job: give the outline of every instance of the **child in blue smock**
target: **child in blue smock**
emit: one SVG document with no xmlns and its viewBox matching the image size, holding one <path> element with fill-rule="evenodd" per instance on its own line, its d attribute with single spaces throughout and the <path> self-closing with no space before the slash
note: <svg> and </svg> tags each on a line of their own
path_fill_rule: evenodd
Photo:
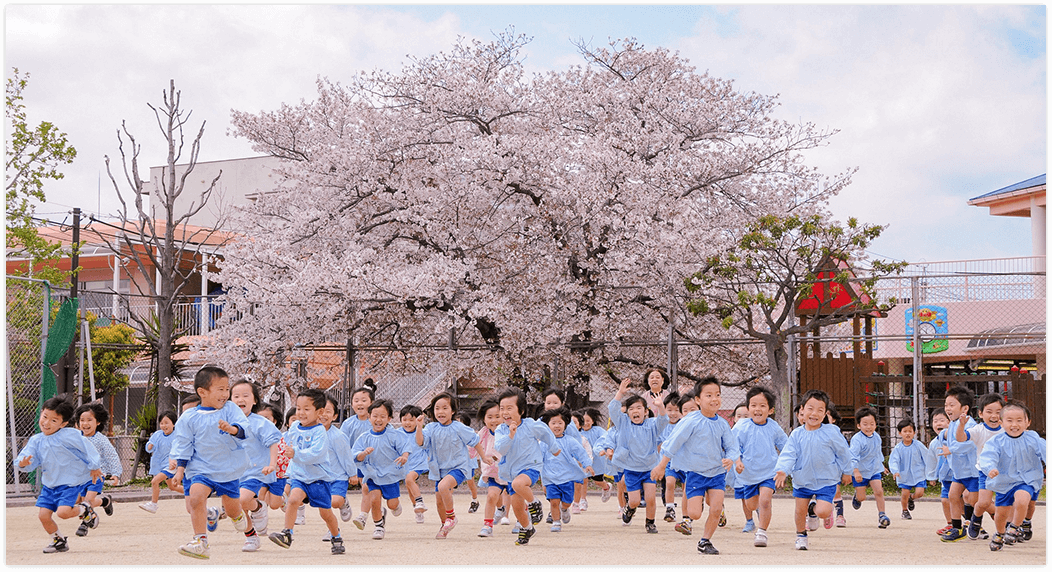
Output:
<svg viewBox="0 0 1052 572">
<path fill-rule="evenodd" d="M 915 499 L 923 498 L 926 487 L 926 478 L 929 472 L 935 468 L 936 462 L 933 454 L 920 442 L 915 439 L 916 431 L 913 422 L 907 419 L 899 422 L 897 426 L 900 442 L 891 451 L 888 462 L 889 470 L 893 475 L 901 492 L 902 519 L 911 521 Z"/>
<path fill-rule="evenodd" d="M 418 419 L 424 412 L 416 405 L 406 405 L 401 409 L 400 414 L 401 425 L 400 430 L 406 435 L 410 445 L 410 456 L 404 468 L 405 472 L 405 486 L 410 499 L 413 503 L 416 523 L 420 524 L 424 523 L 424 513 L 427 509 L 422 496 L 417 480 L 421 476 L 428 473 L 428 467 L 427 452 L 420 446 L 416 444 L 415 435 Z"/>
<path fill-rule="evenodd" d="M 373 540 L 382 540 L 385 535 L 385 519 L 387 510 L 383 506 L 384 500 L 394 516 L 399 516 L 402 510 L 399 500 L 400 492 L 399 483 L 405 476 L 405 467 L 412 450 L 409 438 L 404 431 L 388 426 L 393 413 L 393 407 L 390 401 L 381 399 L 372 403 L 369 408 L 371 430 L 359 436 L 352 448 L 351 454 L 361 469 L 368 488 L 369 501 L 374 523 Z"/>
<path fill-rule="evenodd" d="M 76 429 L 66 426 L 73 417 L 74 410 L 71 404 L 58 397 L 45 401 L 41 407 L 39 422 L 41 432 L 33 435 L 18 455 L 15 462 L 18 471 L 29 472 L 39 467 L 42 489 L 35 505 L 40 508 L 39 519 L 45 530 L 52 537 L 52 542 L 43 549 L 44 553 L 67 552 L 68 548 L 66 537 L 62 536 L 53 515 L 63 519 L 78 517 L 83 519 L 91 509 L 86 503 L 75 503 L 86 483 L 102 480 L 101 458 L 94 446 Z"/>
<path fill-rule="evenodd" d="M 351 397 L 351 405 L 354 415 L 344 420 L 339 428 L 346 434 L 348 446 L 352 445 L 360 435 L 368 431 L 370 427 L 368 408 L 375 399 L 375 393 L 367 384 L 354 390 Z M 355 469 L 349 473 L 348 485 L 360 485 L 362 493 L 359 514 L 355 521 L 355 525 L 360 529 L 364 528 L 366 514 L 370 509 L 366 499 L 368 491 L 362 481 L 363 475 L 355 463 Z M 346 506 L 350 507 L 349 498 Z M 353 457 L 349 462 L 354 463 Z"/>
<path fill-rule="evenodd" d="M 594 454 L 595 444 L 606 432 L 600 425 L 602 418 L 598 410 L 593 408 L 588 408 L 581 411 L 581 422 L 580 433 L 588 442 L 588 448 L 593 451 L 592 465 L 595 474 L 589 478 L 596 483 L 602 490 L 601 495 L 601 502 L 608 502 L 613 489 L 606 479 L 607 474 L 611 474 L 609 467 L 609 460 L 604 456 Z M 581 511 L 587 511 L 588 507 L 587 498 L 587 486 L 578 503 Z"/>
<path fill-rule="evenodd" d="M 245 533 L 245 542 L 242 548 L 243 552 L 254 552 L 260 548 L 260 537 L 268 535 L 269 507 L 259 498 L 266 492 L 281 495 L 284 487 L 277 488 L 276 470 L 278 451 L 278 444 L 281 438 L 281 434 L 273 423 L 256 413 L 260 399 L 259 386 L 244 380 L 235 383 L 231 388 L 231 399 L 246 416 L 246 432 L 248 436 L 243 442 L 248 461 L 247 465 L 239 480 L 241 510 L 249 515 L 249 526 Z"/>
<path fill-rule="evenodd" d="M 174 471 L 169 470 L 169 458 L 171 446 L 174 436 L 174 429 L 177 418 L 174 411 L 167 411 L 162 413 L 158 422 L 159 429 L 152 434 L 146 446 L 147 452 L 151 454 L 150 465 L 150 474 L 154 475 L 151 481 L 151 500 L 142 502 L 139 507 L 147 512 L 156 513 L 158 509 L 158 503 L 161 483 L 165 481 L 169 489 L 178 492 L 183 492 L 181 483 L 177 483 L 174 479 Z"/>
<path fill-rule="evenodd" d="M 685 475 L 679 468 L 673 468 L 671 461 L 664 472 L 661 482 L 662 488 L 662 495 L 665 505 L 665 512 L 664 521 L 669 522 L 676 522 L 674 495 L 677 482 L 681 484 L 685 482 Z M 664 450 L 663 444 L 674 429 L 676 424 L 683 417 L 680 404 L 680 395 L 676 392 L 670 392 L 663 398 L 663 404 L 670 423 L 665 428 L 660 437 L 662 444 L 659 450 Z"/>
<path fill-rule="evenodd" d="M 338 509 L 341 519 L 345 522 L 349 521 L 353 513 L 349 497 L 349 489 L 350 477 L 358 474 L 359 468 L 351 452 L 351 445 L 346 434 L 334 424 L 339 406 L 335 398 L 326 394 L 326 405 L 320 413 L 320 422 L 324 428 L 329 439 L 329 453 L 326 463 L 329 471 L 333 477 L 329 484 L 332 509 Z M 352 523 L 361 530 L 365 527 L 365 515 L 361 514 L 360 521 L 357 519 Z"/>
<path fill-rule="evenodd" d="M 96 449 L 102 460 L 102 469 L 104 477 L 96 482 L 89 482 L 81 492 L 82 501 L 92 508 L 87 517 L 83 518 L 76 532 L 77 536 L 87 536 L 89 529 L 97 528 L 98 520 L 94 508 L 102 506 L 107 516 L 112 516 L 114 507 L 110 496 L 102 494 L 104 483 L 117 484 L 123 471 L 122 464 L 114 447 L 107 436 L 103 433 L 109 420 L 109 414 L 99 402 L 83 404 L 74 412 L 74 418 L 80 431 Z"/>
<path fill-rule="evenodd" d="M 943 542 L 954 542 L 968 535 L 962 524 L 971 520 L 975 503 L 978 499 L 979 483 L 975 444 L 971 440 L 958 440 L 959 428 L 965 431 L 977 424 L 970 415 L 975 399 L 974 392 L 963 386 L 952 386 L 947 392 L 944 403 L 944 409 L 950 421 L 949 426 L 941 434 L 945 443 L 943 452 L 946 453 L 952 481 L 949 491 L 949 497 L 951 517 L 951 529 L 941 536 Z"/>
<path fill-rule="evenodd" d="M 850 446 L 852 461 L 853 484 L 855 490 L 851 506 L 857 511 L 865 499 L 867 485 L 873 489 L 878 513 L 878 528 L 888 528 L 890 521 L 885 512 L 885 502 L 881 478 L 887 471 L 883 464 L 882 439 L 877 431 L 876 410 L 870 407 L 863 407 L 855 412 L 856 427 L 860 430 L 851 437 Z"/>
<path fill-rule="evenodd" d="M 952 529 L 949 496 L 949 491 L 952 484 L 952 476 L 947 458 L 948 449 L 945 449 L 946 445 L 941 432 L 949 426 L 949 418 L 941 407 L 932 412 L 930 424 L 935 436 L 929 443 L 928 449 L 936 459 L 936 467 L 928 472 L 927 479 L 939 482 L 941 487 L 940 500 L 946 524 L 943 528 L 937 530 L 936 534 L 941 536 Z"/>
<path fill-rule="evenodd" d="M 768 540 L 766 531 L 771 522 L 775 469 L 780 451 L 784 448 L 788 438 L 781 426 L 769 417 L 775 406 L 775 394 L 766 388 L 757 386 L 747 391 L 746 400 L 749 417 L 738 421 L 731 430 L 737 440 L 741 457 L 735 466 L 736 480 L 741 492 L 736 489 L 736 495 L 744 499 L 747 511 L 756 513 L 754 547 L 766 547 Z"/>
<path fill-rule="evenodd" d="M 653 410 L 658 412 L 656 417 L 648 418 L 648 406 L 642 396 L 633 395 L 624 400 L 625 411 L 621 411 L 623 398 L 632 380 L 625 378 L 608 406 L 609 419 L 618 430 L 616 445 L 612 460 L 624 469 L 623 477 L 629 498 L 622 519 L 624 523 L 629 524 L 640 503 L 641 491 L 646 503 L 646 520 L 645 529 L 647 533 L 658 533 L 654 522 L 656 510 L 656 487 L 651 474 L 659 459 L 658 449 L 661 435 L 668 423 L 668 418 L 661 402 L 652 404 Z"/>
<path fill-rule="evenodd" d="M 796 550 L 808 550 L 807 519 L 829 518 L 833 512 L 833 499 L 836 493 L 838 482 L 850 483 L 851 455 L 846 441 L 836 425 L 824 423 L 830 402 L 827 394 L 819 390 L 809 390 L 802 396 L 800 414 L 804 424 L 792 431 L 779 455 L 775 468 L 775 488 L 784 486 L 786 477 L 791 475 L 793 482 L 793 495 L 796 500 L 794 517 L 797 531 Z M 814 516 L 808 514 L 811 497 L 816 499 L 813 508 Z"/>
<path fill-rule="evenodd" d="M 544 454 L 541 476 L 545 485 L 546 498 L 550 501 L 552 521 L 551 532 L 560 532 L 562 525 L 571 522 L 571 513 L 576 483 L 583 483 L 586 474 L 593 474 L 592 461 L 579 438 L 575 439 L 566 433 L 566 426 L 572 425 L 570 413 L 564 406 L 544 412 L 541 420 L 547 423 L 555 438 L 560 455 L 550 454 L 546 443 L 541 443 Z"/>
</svg>

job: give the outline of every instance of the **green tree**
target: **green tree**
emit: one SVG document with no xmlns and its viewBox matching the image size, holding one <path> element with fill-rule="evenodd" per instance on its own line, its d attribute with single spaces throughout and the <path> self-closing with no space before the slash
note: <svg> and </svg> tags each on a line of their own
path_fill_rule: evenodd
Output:
<svg viewBox="0 0 1052 572">
<path fill-rule="evenodd" d="M 806 217 L 769 215 L 748 224 L 739 240 L 721 255 L 709 258 L 704 267 L 684 280 L 691 298 L 687 307 L 694 316 L 711 316 L 720 320 L 723 326 L 764 342 L 767 354 L 772 387 L 778 397 L 783 419 L 789 419 L 790 398 L 787 340 L 789 336 L 846 321 L 859 314 L 888 311 L 896 301 L 879 302 L 874 295 L 874 286 L 881 277 L 900 272 L 906 264 L 874 260 L 868 260 L 869 268 L 863 268 L 864 251 L 881 233 L 885 226 L 861 224 L 851 217 L 844 226 L 818 215 Z M 844 288 L 857 293 L 848 304 L 832 307 L 833 296 L 827 296 L 811 311 L 802 316 L 797 315 L 797 301 L 812 297 L 816 284 L 834 293 Z M 835 274 L 822 271 L 835 268 Z"/>
<path fill-rule="evenodd" d="M 35 209 L 32 201 L 45 202 L 44 185 L 46 181 L 63 179 L 60 166 L 73 162 L 77 150 L 68 142 L 67 135 L 50 122 L 44 121 L 31 128 L 27 121 L 22 92 L 28 84 L 29 74 L 22 75 L 17 68 L 13 68 L 12 76 L 6 82 L 5 117 L 9 124 L 10 134 L 5 144 L 6 210 L 7 247 L 11 254 L 27 256 L 31 261 L 27 273 L 32 274 L 34 265 L 61 258 L 61 244 L 50 242 L 38 235 L 33 219 Z M 44 269 L 36 273 L 36 277 L 45 279 L 55 284 L 68 282 L 69 274 L 46 264 Z"/>
</svg>

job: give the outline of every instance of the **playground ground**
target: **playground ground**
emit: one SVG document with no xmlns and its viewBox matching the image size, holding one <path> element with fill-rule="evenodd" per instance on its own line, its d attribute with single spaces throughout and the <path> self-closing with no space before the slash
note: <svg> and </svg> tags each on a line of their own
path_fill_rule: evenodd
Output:
<svg viewBox="0 0 1052 572">
<path fill-rule="evenodd" d="M 877 529 L 875 503 L 870 498 L 858 512 L 846 506 L 847 527 L 811 532 L 809 551 L 794 551 L 793 500 L 786 496 L 776 496 L 768 548 L 753 547 L 753 535 L 740 533 L 744 520 L 738 500 L 727 503 L 728 526 L 717 530 L 712 541 L 722 554 L 710 557 L 697 553 L 700 525 L 690 537 L 678 533 L 658 515 L 659 535 L 645 534 L 642 508 L 629 528 L 620 524 L 616 499 L 602 504 L 597 493 L 591 493 L 589 511 L 578 515 L 557 534 L 542 522 L 528 546 L 515 546 L 511 526 L 496 526 L 493 538 L 478 538 L 482 513 L 468 514 L 469 495 L 457 493 L 455 499 L 459 524 L 444 541 L 433 538 L 439 527 L 433 495 L 424 495 L 428 510 L 425 524 L 415 524 L 411 508 L 398 517 L 387 516 L 387 537 L 381 541 L 371 540 L 371 525 L 361 532 L 350 523 L 340 523 L 348 553 L 334 557 L 322 537 L 326 530 L 316 509 L 307 508 L 306 524 L 296 527 L 293 546 L 286 550 L 266 540 L 258 552 L 242 553 L 243 536 L 234 531 L 228 519 L 220 521 L 219 529 L 210 535 L 211 560 L 197 560 L 179 555 L 176 548 L 191 539 L 192 532 L 182 499 L 162 499 L 156 515 L 139 509 L 136 502 L 117 502 L 112 518 L 99 511 L 100 525 L 84 538 L 74 536 L 77 521 L 59 521 L 60 530 L 69 538 L 69 552 L 45 555 L 42 550 L 49 541 L 37 518 L 38 509 L 31 506 L 8 506 L 6 510 L 6 565 L 87 565 L 317 565 L 497 565 L 501 566 L 624 565 L 655 567 L 671 565 L 792 565 L 825 566 L 859 565 L 926 566 L 1045 565 L 1047 558 L 1046 506 L 1038 506 L 1034 519 L 1033 540 L 992 553 L 986 541 L 941 542 L 934 532 L 944 524 L 941 506 L 935 499 L 919 501 L 910 521 L 901 520 L 898 502 L 887 504 L 892 523 L 888 529 Z M 281 529 L 282 511 L 271 511 L 271 531 Z M 351 501 L 357 507 L 361 497 L 352 492 Z"/>
</svg>

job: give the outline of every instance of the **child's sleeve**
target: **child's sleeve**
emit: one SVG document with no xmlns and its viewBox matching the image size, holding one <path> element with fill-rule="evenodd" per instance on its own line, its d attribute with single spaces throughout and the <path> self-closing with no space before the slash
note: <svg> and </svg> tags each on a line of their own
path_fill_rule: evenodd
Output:
<svg viewBox="0 0 1052 572">
<path fill-rule="evenodd" d="M 172 445 L 169 454 L 170 459 L 175 459 L 178 461 L 188 461 L 192 456 L 194 440 L 191 424 L 192 415 L 184 415 L 178 419 L 173 434 Z"/>
<path fill-rule="evenodd" d="M 902 449 L 900 445 L 896 445 L 892 450 L 889 456 L 888 463 L 888 467 L 891 474 L 901 473 L 900 458 L 902 453 Z"/>
<path fill-rule="evenodd" d="M 532 424 L 531 430 L 533 435 L 539 440 L 547 444 L 552 454 L 558 453 L 561 449 L 553 433 L 547 424 L 538 421 Z"/>
<path fill-rule="evenodd" d="M 592 467 L 592 460 L 590 456 L 582 443 L 575 441 L 568 441 L 572 444 L 566 446 L 567 451 L 574 457 L 583 468 Z"/>
<path fill-rule="evenodd" d="M 847 475 L 851 473 L 856 466 L 857 466 L 853 460 L 851 452 L 848 447 L 847 443 L 842 437 L 838 429 L 834 438 L 830 440 L 832 445 L 834 455 L 840 470 L 841 474 Z"/>
<path fill-rule="evenodd" d="M 64 438 L 64 441 L 69 447 L 76 457 L 86 464 L 89 470 L 102 470 L 102 458 L 99 453 L 94 444 L 78 432 L 73 432 L 70 438 Z"/>
<path fill-rule="evenodd" d="M 102 470 L 104 474 L 119 476 L 123 474 L 123 467 L 118 454 L 109 439 L 102 435 L 101 443 L 102 443 L 100 454 L 102 463 Z"/>
<path fill-rule="evenodd" d="M 158 441 L 158 434 L 163 434 L 163 431 L 159 430 L 153 433 L 149 439 L 146 446 L 146 451 L 152 454 L 154 450 Z"/>
<path fill-rule="evenodd" d="M 859 437 L 862 432 L 856 432 L 852 437 L 850 441 L 849 456 L 850 467 L 848 473 L 860 467 L 862 451 L 862 445 L 863 439 Z M 864 475 L 863 478 L 869 478 Z"/>
<path fill-rule="evenodd" d="M 780 452 L 785 446 L 788 439 L 788 436 L 785 431 L 780 425 L 769 419 L 769 422 L 774 423 L 774 445 L 776 450 Z"/>
<path fill-rule="evenodd" d="M 475 447 L 480 442 L 480 437 L 477 432 L 473 430 L 468 426 L 459 422 L 455 422 L 460 425 L 456 428 L 458 437 L 464 442 L 465 446 L 470 449 Z"/>
<path fill-rule="evenodd" d="M 510 451 L 513 439 L 510 436 L 510 428 L 506 425 L 503 424 L 497 428 L 494 437 L 494 447 L 496 451 L 500 453 L 502 457 Z"/>
<path fill-rule="evenodd" d="M 621 401 L 612 398 L 608 405 L 608 413 L 611 424 L 616 427 L 620 425 L 625 414 L 621 410 Z"/>
<path fill-rule="evenodd" d="M 791 476 L 792 471 L 795 466 L 798 454 L 796 441 L 790 434 L 784 447 L 780 452 L 776 464 L 775 469 L 776 473 L 781 472 Z"/>
<path fill-rule="evenodd" d="M 258 433 L 257 438 L 267 449 L 281 441 L 282 436 L 281 432 L 271 422 L 263 422 L 253 430 Z"/>
<path fill-rule="evenodd" d="M 979 461 L 978 459 L 979 468 L 983 473 L 988 475 L 991 471 L 998 468 L 1000 453 L 1000 449 L 995 442 L 988 442 L 979 455 Z"/>
<path fill-rule="evenodd" d="M 661 454 L 662 456 L 671 458 L 690 437 L 692 435 L 696 419 L 693 418 L 690 420 L 683 418 L 675 425 L 663 444 Z"/>
<path fill-rule="evenodd" d="M 34 434 L 29 440 L 17 456 L 15 464 L 16 470 L 28 473 L 40 466 L 40 460 L 38 452 L 38 446 L 39 440 Z M 18 464 L 27 457 L 31 457 L 30 464 L 25 467 L 19 467 Z"/>
<path fill-rule="evenodd" d="M 722 432 L 721 440 L 724 457 L 735 461 L 741 458 L 741 449 L 738 440 L 738 436 L 729 428 L 728 428 Z"/>
</svg>

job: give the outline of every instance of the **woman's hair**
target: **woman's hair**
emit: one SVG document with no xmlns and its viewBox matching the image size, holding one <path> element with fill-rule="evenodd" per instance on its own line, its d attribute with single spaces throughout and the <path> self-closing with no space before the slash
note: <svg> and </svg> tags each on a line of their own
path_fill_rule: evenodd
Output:
<svg viewBox="0 0 1052 572">
<path fill-rule="evenodd" d="M 302 390 L 298 393 L 297 398 L 302 397 L 308 398 L 316 409 L 324 409 L 324 408 L 328 401 L 327 396 L 320 390 L 312 388 Z"/>
<path fill-rule="evenodd" d="M 498 403 L 504 400 L 504 399 L 514 397 L 517 401 L 517 408 L 521 417 L 525 417 L 526 415 L 527 406 L 525 394 L 519 388 L 510 387 L 498 396 Z"/>
<path fill-rule="evenodd" d="M 471 415 L 463 411 L 459 411 L 454 415 L 454 419 L 469 427 L 473 426 L 472 425 L 472 420 Z"/>
<path fill-rule="evenodd" d="M 649 392 L 649 378 L 652 373 L 657 372 L 661 376 L 663 381 L 662 386 L 662 391 L 668 388 L 670 384 L 670 378 L 666 372 L 657 368 L 652 368 L 645 371 L 643 377 L 643 388 Z"/>
<path fill-rule="evenodd" d="M 489 410 L 495 407 L 499 408 L 499 402 L 493 399 L 486 399 L 480 406 L 477 415 L 477 419 L 484 420 L 486 415 Z"/>
<path fill-rule="evenodd" d="M 453 395 L 448 392 L 441 392 L 433 397 L 427 410 L 430 416 L 434 419 L 434 406 L 438 401 L 443 399 L 447 400 L 451 409 L 453 414 L 455 415 L 458 409 L 456 399 Z"/>
<path fill-rule="evenodd" d="M 74 407 L 70 402 L 63 398 L 57 397 L 53 397 L 44 402 L 41 407 L 42 410 L 49 410 L 53 411 L 62 418 L 64 422 L 68 424 L 71 419 L 74 415 Z"/>
<path fill-rule="evenodd" d="M 167 410 L 160 414 L 158 421 L 161 419 L 167 418 L 171 420 L 173 424 L 177 422 L 177 416 L 174 410 Z"/>
<path fill-rule="evenodd" d="M 105 408 L 100 403 L 89 403 L 78 407 L 74 413 L 74 419 L 78 424 L 81 416 L 84 412 L 91 411 L 97 423 L 96 431 L 101 432 L 105 430 L 109 419 L 109 415 Z"/>
<path fill-rule="evenodd" d="M 371 412 L 376 409 L 381 408 L 385 409 L 389 417 L 393 417 L 393 405 L 391 401 L 384 399 L 373 401 L 368 408 L 368 412 L 372 413 Z"/>
<path fill-rule="evenodd" d="M 240 385 L 248 385 L 250 388 L 253 395 L 254 402 L 252 407 L 250 408 L 250 412 L 254 413 L 258 411 L 261 401 L 260 389 L 257 385 L 247 380 L 240 380 L 231 385 L 231 395 L 234 388 Z"/>
<path fill-rule="evenodd" d="M 423 414 L 423 412 L 420 407 L 411 404 L 405 406 L 400 410 L 399 419 L 409 415 L 416 418 Z"/>
</svg>

